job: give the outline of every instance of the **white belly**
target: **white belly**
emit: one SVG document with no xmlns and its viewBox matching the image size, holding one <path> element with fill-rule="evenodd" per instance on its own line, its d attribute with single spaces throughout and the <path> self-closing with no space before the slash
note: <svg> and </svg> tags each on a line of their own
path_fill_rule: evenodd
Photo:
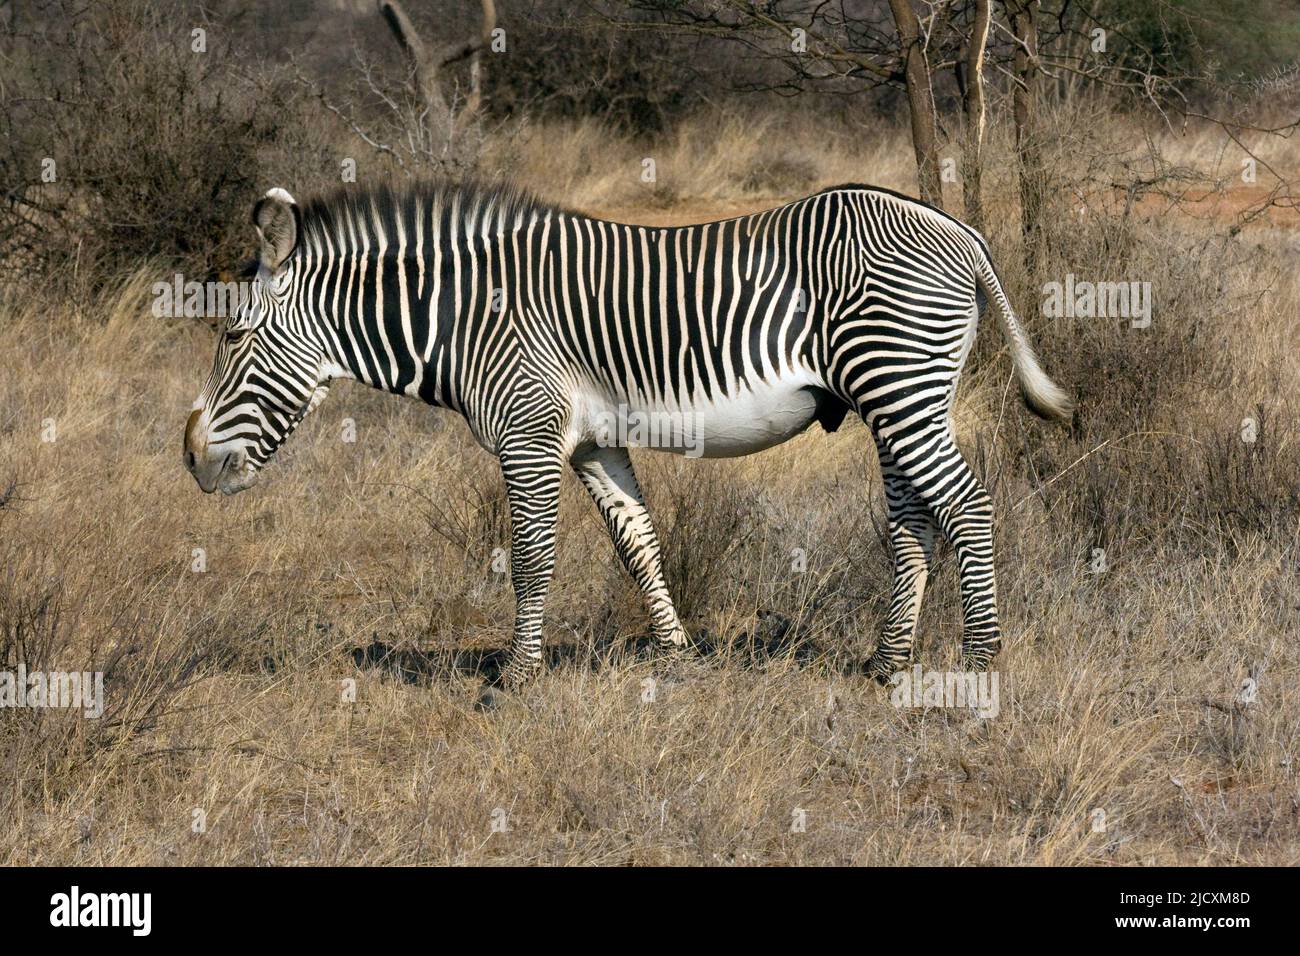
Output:
<svg viewBox="0 0 1300 956">
<path fill-rule="evenodd" d="M 800 385 L 761 386 L 759 390 L 742 392 L 739 396 L 691 408 L 690 413 L 695 424 L 703 457 L 730 457 L 750 454 L 782 443 L 806 429 L 815 419 L 817 404 L 816 395 Z"/>
<path fill-rule="evenodd" d="M 655 448 L 696 457 L 732 457 L 750 454 L 781 443 L 806 429 L 816 416 L 817 397 L 806 389 L 812 382 L 799 378 L 770 384 L 760 383 L 737 394 L 676 407 L 616 403 L 591 396 L 584 396 L 578 438 L 602 445 Z"/>
</svg>

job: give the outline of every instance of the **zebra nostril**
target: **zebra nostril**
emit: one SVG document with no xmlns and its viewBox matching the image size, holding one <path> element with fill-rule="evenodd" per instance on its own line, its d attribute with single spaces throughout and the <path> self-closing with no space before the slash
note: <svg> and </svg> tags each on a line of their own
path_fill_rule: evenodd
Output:
<svg viewBox="0 0 1300 956">
<path fill-rule="evenodd" d="M 196 459 L 193 451 L 185 450 L 183 458 L 186 469 L 192 473 L 195 469 L 196 465 Z"/>
</svg>

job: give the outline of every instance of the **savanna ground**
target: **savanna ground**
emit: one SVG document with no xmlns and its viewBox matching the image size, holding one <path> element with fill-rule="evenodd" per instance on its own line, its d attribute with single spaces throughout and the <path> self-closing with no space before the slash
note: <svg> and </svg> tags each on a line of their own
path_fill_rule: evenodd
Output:
<svg viewBox="0 0 1300 956">
<path fill-rule="evenodd" d="M 1024 265 L 1004 142 L 990 178 L 990 238 L 1005 281 L 1050 373 L 1079 397 L 1080 413 L 1068 429 L 1036 422 L 1020 406 L 998 327 L 985 321 L 954 412 L 962 445 L 993 494 L 1004 651 L 999 661 L 1001 713 L 987 721 L 963 709 L 893 707 L 888 692 L 855 673 L 883 623 L 891 572 L 874 451 L 861 421 L 734 462 L 635 453 L 684 620 L 714 651 L 668 676 L 636 653 L 648 629 L 643 607 L 582 488 L 567 481 L 546 632 L 551 659 L 538 681 L 494 710 L 477 709 L 478 658 L 507 644 L 514 603 L 502 560 L 509 530 L 498 469 L 453 415 L 345 382 L 299 430 L 254 490 L 230 499 L 204 498 L 180 464 L 182 422 L 209 368 L 214 334 L 199 321 L 151 317 L 151 267 L 52 307 L 36 289 L 6 292 L 0 319 L 0 662 L 106 672 L 106 714 L 97 722 L 54 710 L 0 710 L 0 862 L 9 864 L 572 863 L 617 864 L 1292 864 L 1300 862 L 1300 796 L 1295 765 L 1300 724 L 1300 490 L 1297 221 L 1275 214 L 1230 235 L 1225 211 L 1250 200 L 1233 147 L 1211 131 L 1155 132 L 1159 149 L 1225 182 L 1213 201 L 1175 210 L 1153 193 L 1131 207 L 1101 191 L 1065 197 L 1038 265 Z M 905 133 L 888 127 L 843 132 L 785 118 L 711 118 L 684 125 L 652 145 L 660 184 L 639 181 L 644 143 L 621 140 L 591 124 L 552 125 L 488 143 L 492 162 L 547 199 L 610 218 L 657 223 L 697 221 L 754 211 L 843 180 L 915 190 Z M 1121 319 L 1043 319 L 1041 286 L 1065 277 L 1152 282 L 1154 310 L 1148 329 Z M 961 623 L 954 560 L 944 548 L 921 614 L 918 659 L 927 669 L 956 669 Z M 1135 125 L 1067 117 L 1054 165 L 1122 162 L 1150 146 Z"/>
</svg>

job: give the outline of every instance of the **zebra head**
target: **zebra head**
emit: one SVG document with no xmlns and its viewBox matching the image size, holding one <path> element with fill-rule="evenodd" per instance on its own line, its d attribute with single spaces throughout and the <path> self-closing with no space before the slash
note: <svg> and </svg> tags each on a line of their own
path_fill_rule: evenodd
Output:
<svg viewBox="0 0 1300 956">
<path fill-rule="evenodd" d="M 299 239 L 301 220 L 298 206 L 287 191 L 275 187 L 254 206 L 252 219 L 260 241 L 259 262 L 251 288 L 221 328 L 212 371 L 187 420 L 184 437 L 184 463 L 204 493 L 234 494 L 255 484 L 260 470 L 309 411 L 317 407 L 327 392 L 330 366 L 323 337 L 298 301 L 295 252 Z"/>
</svg>

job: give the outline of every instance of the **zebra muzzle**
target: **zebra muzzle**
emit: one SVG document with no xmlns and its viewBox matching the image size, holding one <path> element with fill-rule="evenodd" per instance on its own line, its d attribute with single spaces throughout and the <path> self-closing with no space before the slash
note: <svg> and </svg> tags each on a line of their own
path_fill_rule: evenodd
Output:
<svg viewBox="0 0 1300 956">
<path fill-rule="evenodd" d="M 243 448 L 229 446 L 213 448 L 208 444 L 199 410 L 191 414 L 186 428 L 183 455 L 183 464 L 204 493 L 211 494 L 218 490 L 235 490 L 233 479 L 246 471 L 247 455 Z"/>
<path fill-rule="evenodd" d="M 245 452 L 239 448 L 222 455 L 206 457 L 197 461 L 191 453 L 186 453 L 186 463 L 202 491 L 208 495 L 220 490 L 228 494 L 245 486 L 240 482 L 237 489 L 235 479 L 244 472 L 247 459 Z"/>
</svg>

